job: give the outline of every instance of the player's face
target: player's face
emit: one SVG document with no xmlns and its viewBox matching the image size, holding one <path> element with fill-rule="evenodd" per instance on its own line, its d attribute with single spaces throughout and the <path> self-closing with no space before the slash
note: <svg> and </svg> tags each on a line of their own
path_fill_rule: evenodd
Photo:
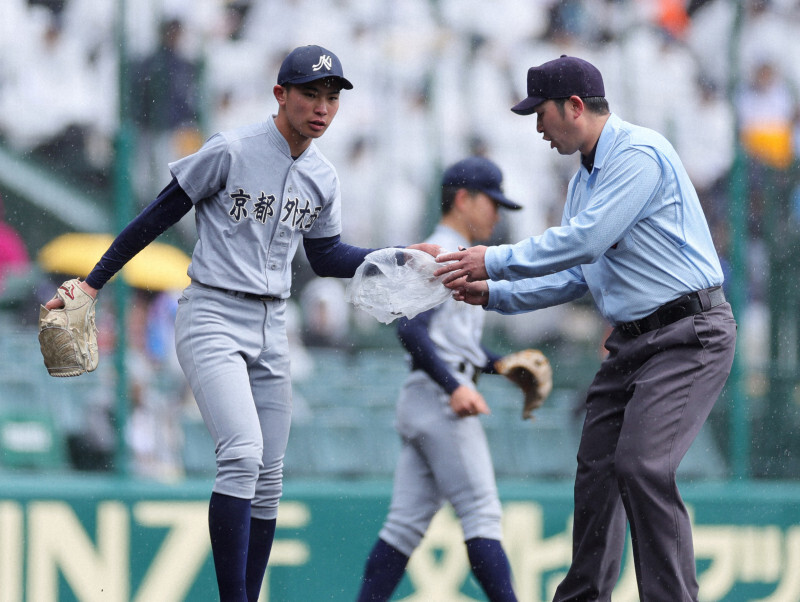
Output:
<svg viewBox="0 0 800 602">
<path fill-rule="evenodd" d="M 499 220 L 499 213 L 498 204 L 486 194 L 481 192 L 475 192 L 469 199 L 467 203 L 468 221 L 468 227 L 473 241 L 486 241 L 490 239 L 493 232 L 494 228 Z"/>
<path fill-rule="evenodd" d="M 577 130 L 574 126 L 574 117 L 570 109 L 570 100 L 566 102 L 563 108 L 553 100 L 548 100 L 536 106 L 535 111 L 537 118 L 537 131 L 543 134 L 543 138 L 546 142 L 550 142 L 550 147 L 556 149 L 560 155 L 571 155 L 579 149 L 580 143 Z"/>
<path fill-rule="evenodd" d="M 284 88 L 276 85 L 275 95 L 282 110 L 279 116 L 279 127 L 290 142 L 306 147 L 312 139 L 319 138 L 329 127 L 339 108 L 340 85 L 335 85 L 335 81 L 322 79 L 305 84 L 295 85 Z"/>
</svg>

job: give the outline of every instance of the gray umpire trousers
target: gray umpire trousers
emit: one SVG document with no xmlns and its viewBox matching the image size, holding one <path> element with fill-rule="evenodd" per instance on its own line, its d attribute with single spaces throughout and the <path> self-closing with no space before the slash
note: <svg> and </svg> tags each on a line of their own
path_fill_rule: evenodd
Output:
<svg viewBox="0 0 800 602">
<path fill-rule="evenodd" d="M 698 590 L 690 520 L 676 483 L 676 470 L 706 420 L 731 371 L 736 339 L 736 324 L 728 302 L 634 338 L 614 329 L 605 344 L 608 353 L 587 393 L 585 419 L 579 449 L 574 494 L 573 558 L 569 571 L 557 589 L 553 602 L 608 601 L 619 576 L 626 535 L 626 521 L 630 525 L 636 576 L 641 602 L 697 602 Z"/>
</svg>

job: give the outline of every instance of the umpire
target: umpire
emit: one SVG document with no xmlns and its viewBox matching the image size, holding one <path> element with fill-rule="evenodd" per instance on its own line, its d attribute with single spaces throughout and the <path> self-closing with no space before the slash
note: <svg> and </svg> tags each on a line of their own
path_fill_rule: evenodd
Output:
<svg viewBox="0 0 800 602">
<path fill-rule="evenodd" d="M 587 392 L 585 420 L 577 458 L 572 565 L 553 598 L 557 602 L 595 600 L 609 601 L 618 576 L 629 521 L 639 595 L 642 602 L 687 602 L 699 599 L 690 520 L 676 484 L 676 469 L 707 418 L 731 370 L 736 338 L 736 323 L 722 290 L 723 275 L 697 195 L 677 154 L 666 139 L 654 131 L 627 123 L 610 112 L 600 72 L 592 64 L 574 57 L 563 56 L 528 70 L 528 96 L 511 109 L 521 115 L 537 114 L 536 131 L 563 156 L 580 152 L 581 164 L 569 184 L 561 225 L 514 245 L 474 248 L 438 256 L 437 261 L 456 261 L 439 269 L 458 299 L 509 315 L 569 302 L 590 292 L 601 313 L 615 326 L 605 344 L 608 354 Z"/>
</svg>

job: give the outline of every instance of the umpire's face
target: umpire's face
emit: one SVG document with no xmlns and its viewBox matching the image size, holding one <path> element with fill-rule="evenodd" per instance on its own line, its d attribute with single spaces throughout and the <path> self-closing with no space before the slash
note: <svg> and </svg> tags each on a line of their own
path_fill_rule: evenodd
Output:
<svg viewBox="0 0 800 602">
<path fill-rule="evenodd" d="M 537 131 L 542 134 L 544 141 L 550 142 L 550 147 L 556 149 L 560 155 L 570 155 L 579 150 L 582 142 L 579 118 L 582 114 L 583 104 L 578 97 L 571 97 L 570 99 L 548 100 L 536 106 L 535 111 L 537 118 Z M 572 102 L 575 98 L 579 103 Z"/>
</svg>

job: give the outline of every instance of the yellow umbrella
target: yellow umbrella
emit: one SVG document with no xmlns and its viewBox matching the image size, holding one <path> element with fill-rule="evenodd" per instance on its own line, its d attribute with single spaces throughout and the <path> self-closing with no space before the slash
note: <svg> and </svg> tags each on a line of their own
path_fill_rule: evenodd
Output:
<svg viewBox="0 0 800 602">
<path fill-rule="evenodd" d="M 133 287 L 148 290 L 170 290 L 183 288 L 189 284 L 189 278 L 186 272 L 191 258 L 180 249 L 166 243 L 152 242 L 125 265 L 121 272 L 126 283 Z M 43 270 L 58 273 L 85 278 L 114 240 L 110 234 L 80 233 L 68 233 L 59 236 L 49 242 L 40 250 L 37 259 Z"/>
</svg>

